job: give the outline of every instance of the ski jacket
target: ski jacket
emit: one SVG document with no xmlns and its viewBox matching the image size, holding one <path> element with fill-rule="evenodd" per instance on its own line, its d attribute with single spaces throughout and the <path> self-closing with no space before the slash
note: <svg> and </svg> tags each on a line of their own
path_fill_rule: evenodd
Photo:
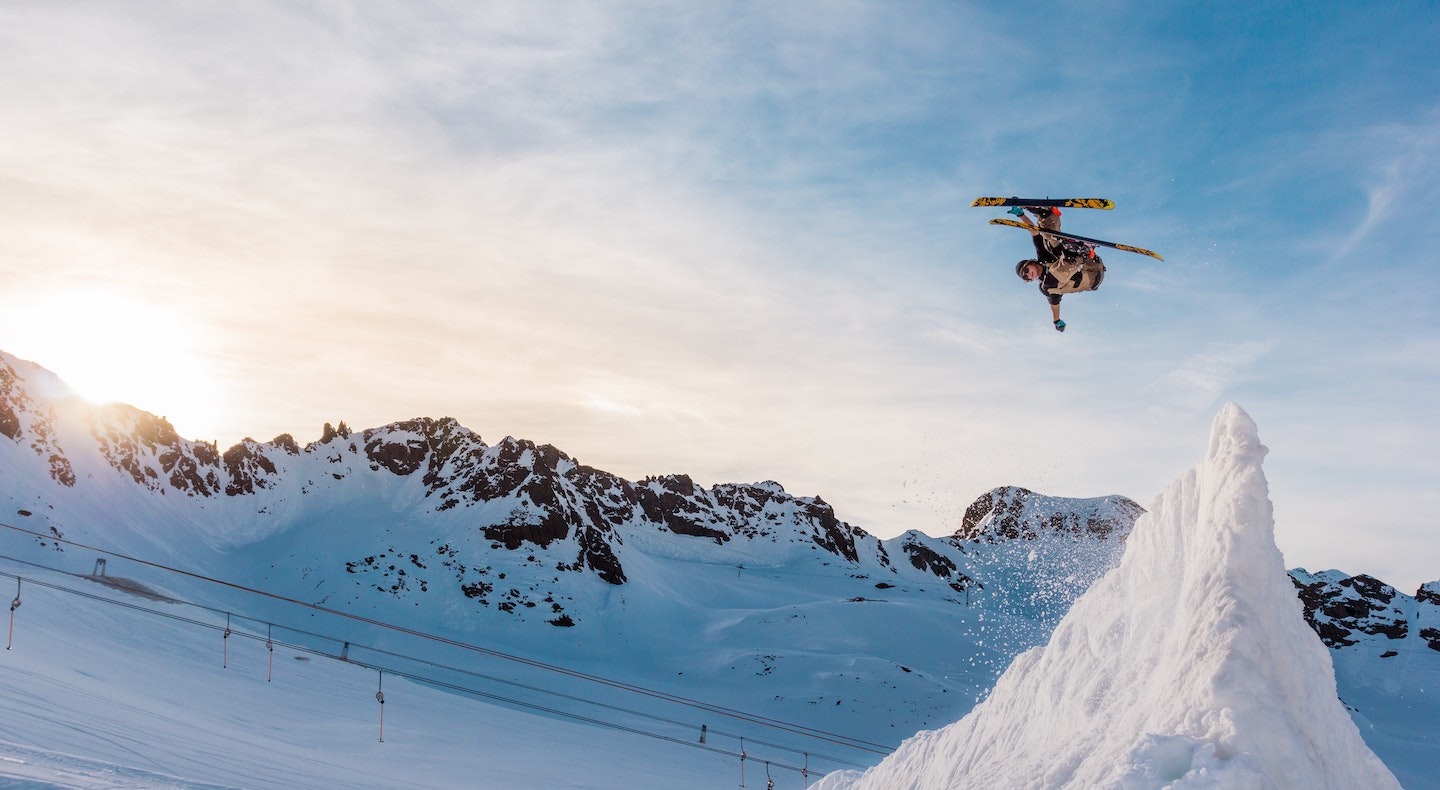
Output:
<svg viewBox="0 0 1440 790">
<path fill-rule="evenodd" d="M 1045 272 L 1039 279 L 1039 290 L 1046 295 L 1051 304 L 1059 304 L 1064 294 L 1097 290 L 1103 281 L 1105 269 L 1102 259 L 1098 256 L 1092 256 L 1088 250 L 1075 248 L 1065 245 L 1062 240 L 1042 235 L 1032 236 L 1038 260 Z M 1043 217 L 1040 224 L 1043 229 L 1058 230 L 1058 217 Z"/>
</svg>

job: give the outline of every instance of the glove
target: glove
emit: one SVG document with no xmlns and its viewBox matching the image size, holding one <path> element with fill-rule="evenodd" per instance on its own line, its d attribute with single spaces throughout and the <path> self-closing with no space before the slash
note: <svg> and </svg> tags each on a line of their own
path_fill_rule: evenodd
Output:
<svg viewBox="0 0 1440 790">
<path fill-rule="evenodd" d="M 1017 206 L 1009 209 L 1007 213 L 1011 214 L 1017 217 L 1024 217 L 1024 208 Z"/>
<path fill-rule="evenodd" d="M 1065 321 L 1057 319 L 1054 322 L 1055 329 L 1060 332 L 1064 332 L 1066 328 L 1066 324 Z"/>
</svg>

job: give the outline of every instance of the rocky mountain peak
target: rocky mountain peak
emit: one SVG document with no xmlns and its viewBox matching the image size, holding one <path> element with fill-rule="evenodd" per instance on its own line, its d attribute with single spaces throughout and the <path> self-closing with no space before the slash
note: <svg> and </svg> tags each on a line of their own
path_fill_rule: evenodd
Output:
<svg viewBox="0 0 1440 790">
<path fill-rule="evenodd" d="M 1135 521 L 1146 511 L 1139 504 L 1121 495 L 1087 499 L 1063 499 L 1039 495 L 1023 487 L 1006 486 L 993 489 L 977 498 L 966 510 L 960 527 L 952 536 L 954 540 L 995 542 L 1018 539 L 1033 540 L 1048 534 L 1082 535 L 1099 538 L 1126 537 Z"/>
<path fill-rule="evenodd" d="M 1365 574 L 1352 576 L 1333 570 L 1312 574 L 1301 568 L 1289 572 L 1303 606 L 1305 618 L 1324 643 L 1331 648 L 1346 648 L 1371 640 L 1399 643 L 1407 638 L 1419 620 L 1420 634 L 1432 649 L 1440 650 L 1440 611 L 1427 612 L 1426 609 L 1439 609 L 1440 600 L 1430 602 L 1427 587 L 1422 587 L 1414 600 L 1384 582 Z M 1427 614 L 1430 627 L 1426 628 Z"/>
<path fill-rule="evenodd" d="M 451 417 L 421 417 L 358 431 L 343 421 L 325 424 L 318 440 L 303 445 L 286 433 L 266 443 L 247 438 L 227 449 L 182 438 L 168 420 L 127 405 L 91 406 L 57 415 L 54 404 L 34 395 L 42 368 L 0 364 L 0 435 L 32 447 L 40 460 L 56 467 L 55 480 L 75 487 L 74 498 L 106 498 L 105 507 L 126 507 L 117 498 L 131 497 L 136 508 L 173 515 L 176 523 L 221 547 L 281 535 L 287 546 L 345 525 L 347 546 L 356 545 L 337 577 L 311 590 L 369 588 L 397 598 L 450 589 L 468 606 L 495 607 L 518 616 L 540 610 L 556 624 L 574 625 L 581 614 L 563 610 L 567 589 L 589 577 L 615 587 L 629 583 L 641 553 L 739 564 L 802 563 L 822 569 L 830 565 L 859 580 L 879 574 L 877 588 L 937 582 L 958 593 L 983 584 L 963 545 L 914 533 L 886 542 L 841 519 L 824 498 L 791 495 L 777 482 L 701 484 L 685 474 L 658 475 L 633 482 L 581 463 L 556 447 L 508 436 L 492 445 Z M 1019 488 L 991 491 L 984 518 L 974 520 L 975 534 L 1028 537 L 1045 528 L 1092 536 L 1120 530 L 1114 506 L 1079 517 L 1044 511 L 1066 504 Z M 67 464 L 83 455 L 85 474 L 78 486 Z M 38 490 L 17 497 L 31 504 L 56 495 Z M 301 575 L 321 572 L 304 564 L 300 553 Z M 76 446 L 59 449 L 58 435 Z M 168 497 L 156 511 L 154 496 Z"/>
</svg>

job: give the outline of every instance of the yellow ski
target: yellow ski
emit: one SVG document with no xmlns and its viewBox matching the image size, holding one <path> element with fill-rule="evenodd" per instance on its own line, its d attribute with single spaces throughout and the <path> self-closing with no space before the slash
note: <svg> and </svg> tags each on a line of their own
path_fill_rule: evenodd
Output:
<svg viewBox="0 0 1440 790">
<path fill-rule="evenodd" d="M 1144 255 L 1163 261 L 1164 259 L 1161 255 L 1148 249 L 1091 238 L 1060 231 L 1054 231 L 1040 230 L 1040 232 L 1050 236 L 1076 241 L 1091 246 L 1102 246 Z M 990 224 L 1009 226 L 1029 230 L 1039 230 L 1034 225 L 1028 224 L 1015 220 L 1004 218 L 990 219 Z"/>
<path fill-rule="evenodd" d="M 994 197 L 979 197 L 972 202 L 972 207 L 1009 206 L 1027 206 L 1044 207 L 1049 206 L 1065 208 L 1083 208 L 1109 210 L 1115 208 L 1112 200 L 1101 198 L 1068 198 L 1062 199 L 1040 198 Z"/>
</svg>

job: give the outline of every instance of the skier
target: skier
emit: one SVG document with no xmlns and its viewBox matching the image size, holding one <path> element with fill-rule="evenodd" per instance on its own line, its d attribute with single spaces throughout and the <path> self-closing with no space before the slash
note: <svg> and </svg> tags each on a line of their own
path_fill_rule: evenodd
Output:
<svg viewBox="0 0 1440 790">
<path fill-rule="evenodd" d="M 1057 331 L 1065 332 L 1066 324 L 1060 317 L 1060 303 L 1064 294 L 1097 290 L 1103 281 L 1105 269 L 1102 259 L 1094 253 L 1093 248 L 1063 239 L 1042 235 L 1041 230 L 1060 231 L 1060 211 L 1053 207 L 1024 207 L 1039 218 L 1038 227 L 1018 209 L 1013 211 L 1030 231 L 1036 252 L 1036 258 L 1020 260 L 1015 269 L 1018 276 L 1026 282 L 1039 281 L 1039 291 L 1045 294 L 1051 306 L 1053 324 Z"/>
</svg>

